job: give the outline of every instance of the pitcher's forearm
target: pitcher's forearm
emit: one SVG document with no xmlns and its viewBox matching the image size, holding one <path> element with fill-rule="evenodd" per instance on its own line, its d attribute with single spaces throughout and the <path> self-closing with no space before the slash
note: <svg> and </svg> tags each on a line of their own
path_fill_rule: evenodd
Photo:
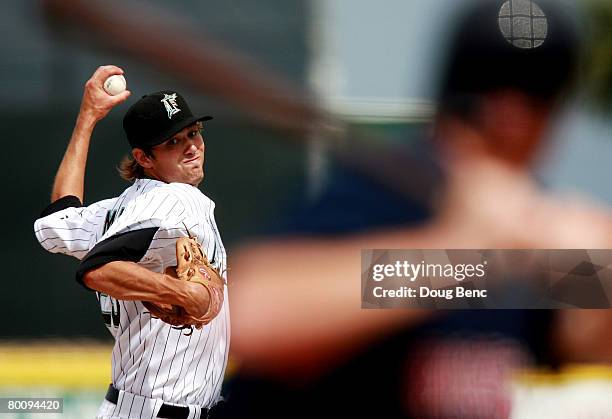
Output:
<svg viewBox="0 0 612 419">
<path fill-rule="evenodd" d="M 68 146 L 58 169 L 55 180 L 51 197 L 52 202 L 64 196 L 71 195 L 78 197 L 83 203 L 84 195 L 84 181 L 85 171 L 91 136 L 96 123 L 95 119 L 92 116 L 79 114 L 75 127 Z"/>
<path fill-rule="evenodd" d="M 83 281 L 88 288 L 107 294 L 116 299 L 128 301 L 149 301 L 155 303 L 177 305 L 186 309 L 188 313 L 206 312 L 210 301 L 208 291 L 199 284 L 176 279 L 168 275 L 151 271 L 133 262 L 121 261 L 113 261 L 88 271 L 83 277 Z"/>
<path fill-rule="evenodd" d="M 90 288 L 104 293 L 117 299 L 126 300 L 138 300 L 180 305 L 184 304 L 188 296 L 184 283 L 165 274 L 153 272 L 132 262 L 113 261 L 87 272 L 83 278 L 84 283 Z"/>
</svg>

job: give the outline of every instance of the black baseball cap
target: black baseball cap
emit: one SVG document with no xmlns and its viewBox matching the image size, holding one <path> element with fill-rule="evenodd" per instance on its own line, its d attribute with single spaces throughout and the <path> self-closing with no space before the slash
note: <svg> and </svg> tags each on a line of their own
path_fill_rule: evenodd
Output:
<svg viewBox="0 0 612 419">
<path fill-rule="evenodd" d="M 213 116 L 194 116 L 183 97 L 175 91 L 168 90 L 147 94 L 131 106 L 123 118 L 123 127 L 131 147 L 146 148 L 157 145 L 165 141 L 183 129 L 199 121 L 211 120 Z"/>
<path fill-rule="evenodd" d="M 551 99 L 570 87 L 578 69 L 582 39 L 578 22 L 571 13 L 571 9 L 557 0 L 475 0 L 470 2 L 460 15 L 454 33 L 454 38 L 451 43 L 441 87 L 442 102 L 456 95 L 482 93 L 503 88 L 516 89 L 544 99 Z"/>
</svg>

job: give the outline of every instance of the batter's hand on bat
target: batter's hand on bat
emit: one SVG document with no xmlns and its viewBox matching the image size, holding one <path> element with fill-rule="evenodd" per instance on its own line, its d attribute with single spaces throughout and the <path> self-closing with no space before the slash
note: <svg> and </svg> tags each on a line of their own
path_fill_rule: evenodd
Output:
<svg viewBox="0 0 612 419">
<path fill-rule="evenodd" d="M 106 79 L 112 75 L 123 75 L 123 70 L 116 66 L 109 65 L 99 67 L 85 85 L 84 92 L 79 115 L 88 118 L 92 118 L 95 123 L 104 118 L 110 111 L 113 107 L 125 101 L 130 96 L 131 92 L 127 90 L 119 94 L 112 96 L 107 93 L 103 88 L 103 84 Z"/>
<path fill-rule="evenodd" d="M 456 237 L 451 247 L 494 248 L 531 248 L 533 243 L 539 232 L 530 222 L 538 205 L 540 197 L 535 184 L 526 174 L 496 159 L 483 156 L 467 157 L 457 158 L 447 164 L 448 179 L 446 192 L 439 213 L 439 222 L 449 230 L 449 242 Z"/>
</svg>

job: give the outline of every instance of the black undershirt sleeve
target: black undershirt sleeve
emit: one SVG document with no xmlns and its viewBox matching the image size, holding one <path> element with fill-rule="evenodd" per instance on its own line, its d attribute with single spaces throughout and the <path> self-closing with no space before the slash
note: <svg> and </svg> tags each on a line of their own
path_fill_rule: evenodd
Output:
<svg viewBox="0 0 612 419">
<path fill-rule="evenodd" d="M 140 261 L 147 251 L 158 229 L 158 227 L 148 228 L 130 231 L 113 236 L 106 239 L 95 245 L 87 255 L 82 260 L 78 268 L 76 275 L 76 280 L 87 289 L 89 289 L 83 282 L 83 277 L 88 271 L 113 261 L 127 261 L 136 262 Z"/>
<path fill-rule="evenodd" d="M 83 205 L 79 198 L 75 196 L 70 195 L 60 198 L 53 202 L 44 209 L 41 213 L 40 219 L 49 215 L 67 208 L 76 207 L 82 207 Z"/>
</svg>

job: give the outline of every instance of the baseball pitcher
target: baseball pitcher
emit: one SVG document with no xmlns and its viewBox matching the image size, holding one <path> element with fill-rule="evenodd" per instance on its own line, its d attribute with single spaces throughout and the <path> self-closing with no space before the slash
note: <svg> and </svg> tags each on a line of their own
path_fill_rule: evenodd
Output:
<svg viewBox="0 0 612 419">
<path fill-rule="evenodd" d="M 125 91 L 112 95 L 103 90 L 104 83 L 110 76 L 123 74 L 123 70 L 114 66 L 104 66 L 97 69 L 86 85 L 75 128 L 56 176 L 50 204 L 34 224 L 36 237 L 47 251 L 75 256 L 80 262 L 75 279 L 85 287 L 95 291 L 105 323 L 115 340 L 112 356 L 112 383 L 98 412 L 97 418 L 212 418 L 221 400 L 221 386 L 227 362 L 230 336 L 229 311 L 226 286 L 226 255 L 214 218 L 214 203 L 196 187 L 203 181 L 205 146 L 201 131 L 208 116 L 194 116 L 182 96 L 171 89 L 144 96 L 133 104 L 124 116 L 123 127 L 132 150 L 131 156 L 125 158 L 120 167 L 121 175 L 133 183 L 121 195 L 84 206 L 83 196 L 85 168 L 91 135 L 95 126 L 114 106 L 127 100 L 131 92 Z"/>
</svg>

